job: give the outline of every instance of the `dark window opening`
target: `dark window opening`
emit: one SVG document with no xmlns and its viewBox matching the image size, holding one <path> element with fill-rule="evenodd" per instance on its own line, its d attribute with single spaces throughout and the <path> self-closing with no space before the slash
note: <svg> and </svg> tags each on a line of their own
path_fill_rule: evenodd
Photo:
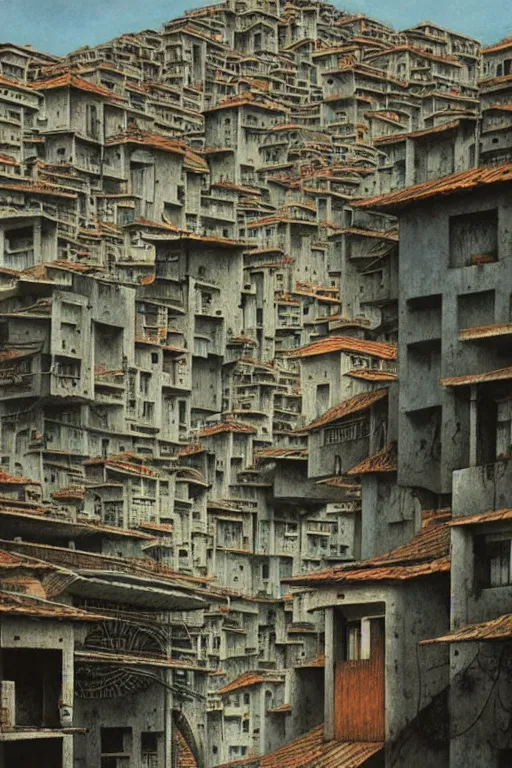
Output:
<svg viewBox="0 0 512 768">
<path fill-rule="evenodd" d="M 512 553 L 512 538 L 497 535 L 495 536 L 479 536 L 475 538 L 474 546 L 475 566 L 475 574 L 478 586 L 486 588 L 512 585 L 511 557 Z"/>
<path fill-rule="evenodd" d="M 449 224 L 450 245 L 449 266 L 455 268 L 488 263 L 496 261 L 498 257 L 498 209 L 491 210 L 450 217 Z"/>
</svg>

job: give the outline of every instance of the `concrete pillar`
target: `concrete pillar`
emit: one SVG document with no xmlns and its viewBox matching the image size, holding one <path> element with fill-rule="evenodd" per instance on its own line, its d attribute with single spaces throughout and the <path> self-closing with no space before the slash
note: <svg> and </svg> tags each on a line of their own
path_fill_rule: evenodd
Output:
<svg viewBox="0 0 512 768">
<path fill-rule="evenodd" d="M 173 701 L 173 694 L 169 689 L 165 689 L 164 696 L 164 705 L 165 709 L 164 718 L 164 763 L 162 768 L 173 768 L 174 763 L 173 754 L 175 742 L 173 738 L 174 733 L 172 713 Z M 165 674 L 165 681 L 170 687 L 173 681 L 172 670 L 167 670 Z"/>
<path fill-rule="evenodd" d="M 414 140 L 410 139 L 406 139 L 406 158 L 405 181 L 405 185 L 408 186 L 415 184 L 415 145 Z"/>
<path fill-rule="evenodd" d="M 40 219 L 34 222 L 33 235 L 33 253 L 34 265 L 40 263 L 44 261 L 44 256 L 42 250 L 42 224 Z"/>
<path fill-rule="evenodd" d="M 334 692 L 335 672 L 335 646 L 334 609 L 330 607 L 325 610 L 325 652 L 324 687 L 325 691 L 324 704 L 324 739 L 329 740 L 334 738 L 334 706 L 335 696 Z"/>
<path fill-rule="evenodd" d="M 63 768 L 73 768 L 73 736 L 68 734 L 63 736 L 62 743 L 62 764 Z"/>
<path fill-rule="evenodd" d="M 472 385 L 470 392 L 470 412 L 469 435 L 469 466 L 473 467 L 477 465 L 477 435 L 478 423 L 477 408 L 478 402 L 477 389 L 477 385 Z"/>
</svg>

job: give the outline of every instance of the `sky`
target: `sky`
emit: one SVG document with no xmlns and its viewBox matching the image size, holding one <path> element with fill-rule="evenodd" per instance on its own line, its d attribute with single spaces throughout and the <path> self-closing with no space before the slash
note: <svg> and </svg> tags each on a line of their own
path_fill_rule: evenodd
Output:
<svg viewBox="0 0 512 768">
<path fill-rule="evenodd" d="M 213 0 L 152 0 L 148 2 L 134 0 L 0 0 L 0 41 L 21 44 L 30 44 L 39 50 L 57 54 L 64 54 L 84 45 L 95 45 L 123 33 L 158 27 L 164 22 L 182 14 L 185 10 L 207 4 Z M 335 5 L 348 11 L 365 13 L 398 29 L 404 28 L 428 19 L 447 28 L 462 32 L 480 40 L 486 45 L 512 33 L 512 4 L 505 0 L 497 6 L 484 4 L 481 0 L 424 0 L 420 3 L 413 0 L 335 0 Z"/>
</svg>

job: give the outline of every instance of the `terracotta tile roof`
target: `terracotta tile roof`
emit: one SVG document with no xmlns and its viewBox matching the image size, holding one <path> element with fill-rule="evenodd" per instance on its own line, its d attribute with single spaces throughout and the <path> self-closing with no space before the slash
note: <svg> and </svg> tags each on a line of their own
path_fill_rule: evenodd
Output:
<svg viewBox="0 0 512 768">
<path fill-rule="evenodd" d="M 198 764 L 191 749 L 190 748 L 181 730 L 176 727 L 175 730 L 176 745 L 177 751 L 177 764 L 176 768 L 198 768 Z"/>
<path fill-rule="evenodd" d="M 378 239 L 384 239 L 398 242 L 399 238 L 398 229 L 378 230 L 365 229 L 353 227 L 350 227 L 339 230 L 339 234 L 345 234 Z"/>
<path fill-rule="evenodd" d="M 0 189 L 7 190 L 26 192 L 41 195 L 46 195 L 71 199 L 75 199 L 79 196 L 75 192 L 67 191 L 58 185 L 39 182 L 35 183 L 27 181 L 22 182 L 24 183 L 19 183 L 0 182 Z"/>
<path fill-rule="evenodd" d="M 207 113 L 220 110 L 245 106 L 283 113 L 287 111 L 285 107 L 280 106 L 274 102 L 256 96 L 250 92 L 245 92 L 245 93 L 228 98 L 220 102 L 216 105 L 204 111 Z"/>
<path fill-rule="evenodd" d="M 508 640 L 512 639 L 512 614 L 506 614 L 492 620 L 465 626 L 439 637 L 420 641 L 419 645 L 424 645 L 440 643 L 471 642 L 483 642 Z"/>
<path fill-rule="evenodd" d="M 88 92 L 105 98 L 119 100 L 110 90 L 89 81 L 71 72 L 68 72 L 56 77 L 46 80 L 34 82 L 31 87 L 37 90 L 43 91 L 57 89 L 55 88 L 69 87 Z"/>
<path fill-rule="evenodd" d="M 304 668 L 325 668 L 325 655 L 323 654 L 314 658 L 306 660 L 301 664 L 295 665 L 295 668 L 299 669 Z"/>
<path fill-rule="evenodd" d="M 317 481 L 316 485 L 324 485 L 330 487 L 335 487 L 350 490 L 356 491 L 360 491 L 361 485 L 355 482 L 347 482 L 343 477 L 339 476 L 332 476 Z"/>
<path fill-rule="evenodd" d="M 459 330 L 459 337 L 460 341 L 487 338 L 512 335 L 512 323 L 501 323 L 497 324 L 492 324 L 485 326 L 475 327 Z"/>
<path fill-rule="evenodd" d="M 258 672 L 246 672 L 241 675 L 231 682 L 217 691 L 215 692 L 218 694 L 223 695 L 248 687 L 265 683 L 279 683 L 283 682 L 283 678 L 279 675 L 265 674 Z"/>
<path fill-rule="evenodd" d="M 126 459 L 134 459 L 138 458 L 134 454 L 126 453 L 122 453 L 105 458 L 103 457 L 97 457 L 85 460 L 84 465 L 104 465 L 113 469 L 117 469 L 134 474 L 157 478 L 159 475 L 158 471 L 146 466 L 143 462 L 138 463 L 134 461 L 129 461 Z"/>
<path fill-rule="evenodd" d="M 349 470 L 346 475 L 357 475 L 375 473 L 397 472 L 397 458 L 396 443 L 388 446 Z"/>
<path fill-rule="evenodd" d="M 233 433 L 256 434 L 257 429 L 247 424 L 241 422 L 229 421 L 203 428 L 199 433 L 199 437 L 209 437 L 217 434 L 226 433 Z"/>
<path fill-rule="evenodd" d="M 218 768 L 233 768 L 237 766 L 253 766 L 257 768 L 320 768 L 356 768 L 363 765 L 371 757 L 379 752 L 385 746 L 380 742 L 352 742 L 324 741 L 324 726 L 320 725 L 271 753 L 258 757 L 252 757 L 218 766 Z"/>
<path fill-rule="evenodd" d="M 440 380 L 440 385 L 450 387 L 463 386 L 512 379 L 512 367 L 509 367 L 485 373 L 483 373 L 461 376 L 444 378 Z"/>
<path fill-rule="evenodd" d="M 173 528 L 172 524 L 152 522 L 140 522 L 138 527 L 144 531 L 159 533 L 168 533 L 168 534 L 173 532 Z"/>
<path fill-rule="evenodd" d="M 358 369 L 353 369 L 347 372 L 343 375 L 362 380 L 382 382 L 391 382 L 397 380 L 397 374 L 388 371 L 375 369 L 360 368 Z"/>
<path fill-rule="evenodd" d="M 85 498 L 85 485 L 76 485 L 74 486 L 70 486 L 56 490 L 52 494 L 53 499 L 74 500 L 83 501 Z"/>
<path fill-rule="evenodd" d="M 208 167 L 205 161 L 198 155 L 190 150 L 186 144 L 181 140 L 173 139 L 154 133 L 147 131 L 141 131 L 137 129 L 129 129 L 121 133 L 107 138 L 105 145 L 132 144 L 138 144 L 159 151 L 168 152 L 183 156 L 188 163 L 192 163 L 198 170 L 207 171 Z"/>
<path fill-rule="evenodd" d="M 53 570 L 54 567 L 48 563 L 40 562 L 0 549 L 0 569 L 7 570 L 23 568 L 28 568 L 31 570 Z"/>
<path fill-rule="evenodd" d="M 32 618 L 77 621 L 90 621 L 97 622 L 107 618 L 107 617 L 82 610 L 65 605 L 23 595 L 5 592 L 0 592 L 0 616 L 9 615 L 16 615 L 27 616 Z"/>
<path fill-rule="evenodd" d="M 435 521 L 421 529 L 410 541 L 391 552 L 362 561 L 337 566 L 283 579 L 283 583 L 312 586 L 325 584 L 354 583 L 377 581 L 398 582 L 439 573 L 448 573 L 450 569 L 450 529 L 447 523 Z"/>
<path fill-rule="evenodd" d="M 506 37 L 497 43 L 487 47 L 481 49 L 481 54 L 484 55 L 496 52 L 507 49 L 512 47 L 512 35 Z"/>
<path fill-rule="evenodd" d="M 322 415 L 303 428 L 297 431 L 303 432 L 316 430 L 355 413 L 360 413 L 368 409 L 388 395 L 388 389 L 380 389 L 373 392 L 362 393 L 342 402 L 331 408 Z"/>
<path fill-rule="evenodd" d="M 266 713 L 276 714 L 287 713 L 292 711 L 292 707 L 291 704 L 282 704 L 282 705 L 268 709 Z"/>
<path fill-rule="evenodd" d="M 256 459 L 269 458 L 307 458 L 308 454 L 308 450 L 304 448 L 292 447 L 286 448 L 268 448 L 257 450 L 255 454 Z"/>
<path fill-rule="evenodd" d="M 459 126 L 461 120 L 456 120 L 426 129 L 405 133 L 400 133 L 390 136 L 378 137 L 374 139 L 374 144 L 378 146 L 404 141 L 408 138 L 413 139 L 421 138 L 425 136 L 434 135 L 453 130 Z"/>
<path fill-rule="evenodd" d="M 12 157 L 4 153 L 0 153 L 0 163 L 2 164 L 18 166 L 20 164 Z"/>
<path fill-rule="evenodd" d="M 200 443 L 193 443 L 181 449 L 177 453 L 178 457 L 193 455 L 205 452 L 208 449 Z"/>
<path fill-rule="evenodd" d="M 336 336 L 324 338 L 291 352 L 289 356 L 302 358 L 338 352 L 353 353 L 367 355 L 383 359 L 392 360 L 397 360 L 397 347 L 386 343 L 363 340 L 350 337 Z"/>
<path fill-rule="evenodd" d="M 165 222 L 158 222 L 147 219 L 144 217 L 139 217 L 132 222 L 128 222 L 125 226 L 126 229 L 131 228 L 143 227 L 148 229 L 152 229 L 168 231 L 177 233 L 180 231 L 178 227 Z"/>
<path fill-rule="evenodd" d="M 512 509 L 502 509 L 498 510 L 493 510 L 472 515 L 454 518 L 449 524 L 450 526 L 455 527 L 488 523 L 499 522 L 506 520 L 512 520 Z"/>
<path fill-rule="evenodd" d="M 512 181 L 512 163 L 507 163 L 496 167 L 480 167 L 458 173 L 405 188 L 392 193 L 354 202 L 352 206 L 380 210 L 398 210 L 410 204 L 439 197 L 467 192 L 494 184 Z"/>
<path fill-rule="evenodd" d="M 28 478 L 21 476 L 17 476 L 9 474 L 3 471 L 0 471 L 0 485 L 42 485 L 39 481 L 32 480 Z"/>
</svg>

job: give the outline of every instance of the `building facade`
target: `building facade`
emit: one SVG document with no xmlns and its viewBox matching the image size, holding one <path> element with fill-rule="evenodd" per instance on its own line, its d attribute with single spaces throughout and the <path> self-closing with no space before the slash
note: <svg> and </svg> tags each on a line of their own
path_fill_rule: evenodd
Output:
<svg viewBox="0 0 512 768">
<path fill-rule="evenodd" d="M 379 22 L 315 0 L 228 0 L 192 11 L 163 25 L 57 57 L 11 43 L 0 45 L 0 768 L 133 768 L 210 768 L 235 764 L 257 768 L 404 767 L 507 766 L 510 760 L 510 586 L 511 314 L 512 44 L 508 39 L 482 50 L 478 41 L 427 22 L 398 32 Z"/>
</svg>

